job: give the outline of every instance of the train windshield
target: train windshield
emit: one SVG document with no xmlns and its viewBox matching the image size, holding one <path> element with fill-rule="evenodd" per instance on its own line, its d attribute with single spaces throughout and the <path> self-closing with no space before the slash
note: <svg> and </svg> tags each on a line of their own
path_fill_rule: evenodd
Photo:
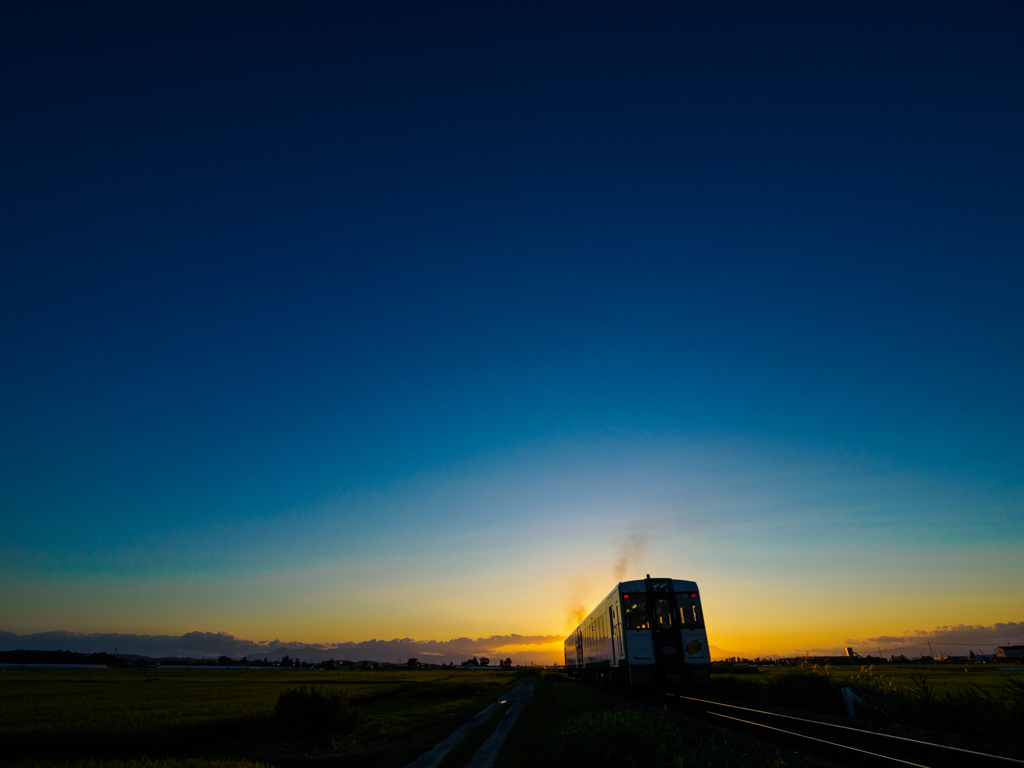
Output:
<svg viewBox="0 0 1024 768">
<path fill-rule="evenodd" d="M 656 629 L 668 629 L 673 626 L 672 613 L 669 599 L 665 597 L 661 597 L 654 600 L 654 620 Z"/>
<path fill-rule="evenodd" d="M 692 628 L 703 628 L 704 624 L 699 599 L 696 593 L 677 593 L 676 598 L 681 622 L 683 627 Z"/>
<path fill-rule="evenodd" d="M 632 630 L 650 629 L 650 626 L 647 613 L 646 596 L 643 594 L 637 594 L 623 597 L 625 620 L 627 629 Z"/>
</svg>

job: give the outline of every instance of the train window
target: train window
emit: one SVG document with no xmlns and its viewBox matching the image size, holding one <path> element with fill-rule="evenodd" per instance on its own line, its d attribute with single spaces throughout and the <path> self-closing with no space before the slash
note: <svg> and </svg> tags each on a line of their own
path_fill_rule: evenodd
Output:
<svg viewBox="0 0 1024 768">
<path fill-rule="evenodd" d="M 670 629 L 673 625 L 671 607 L 667 598 L 656 598 L 654 602 L 654 612 L 655 628 L 660 629 Z"/>
<path fill-rule="evenodd" d="M 650 626 L 647 613 L 646 598 L 644 594 L 635 594 L 625 601 L 625 614 L 626 628 L 631 630 L 650 629 Z"/>
<path fill-rule="evenodd" d="M 690 628 L 703 628 L 704 624 L 699 599 L 695 593 L 684 593 L 676 595 L 680 618 L 683 625 Z"/>
</svg>

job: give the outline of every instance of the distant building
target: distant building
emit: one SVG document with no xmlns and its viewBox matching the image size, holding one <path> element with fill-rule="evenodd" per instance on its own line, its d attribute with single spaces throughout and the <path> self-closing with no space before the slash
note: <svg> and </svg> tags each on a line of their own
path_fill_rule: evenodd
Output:
<svg viewBox="0 0 1024 768">
<path fill-rule="evenodd" d="M 1005 646 L 997 646 L 994 651 L 994 656 L 1009 659 L 1024 659 L 1024 645 L 1007 645 Z"/>
</svg>

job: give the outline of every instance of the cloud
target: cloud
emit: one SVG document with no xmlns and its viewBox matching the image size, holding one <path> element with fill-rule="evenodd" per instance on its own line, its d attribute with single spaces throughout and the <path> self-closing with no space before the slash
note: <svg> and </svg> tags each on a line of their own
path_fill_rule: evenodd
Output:
<svg viewBox="0 0 1024 768">
<path fill-rule="evenodd" d="M 404 661 L 411 657 L 427 656 L 437 662 L 459 662 L 472 656 L 487 656 L 493 659 L 504 656 L 518 657 L 520 661 L 550 661 L 561 655 L 561 648 L 554 651 L 545 647 L 562 641 L 562 635 L 528 635 L 508 634 L 474 639 L 462 637 L 444 641 L 406 638 L 335 643 L 306 643 L 276 639 L 272 640 L 252 641 L 226 633 L 192 632 L 180 636 L 54 631 L 22 635 L 0 630 L 0 650 L 32 649 L 39 650 L 103 651 L 154 657 L 181 656 L 227 656 L 238 658 L 245 656 L 278 660 L 285 654 L 305 660 L 341 659 L 387 661 Z"/>
<path fill-rule="evenodd" d="M 897 652 L 908 650 L 921 654 L 922 647 L 927 654 L 928 642 L 932 644 L 936 653 L 956 653 L 958 648 L 964 655 L 968 649 L 990 651 L 993 646 L 999 645 L 1024 643 L 1024 622 L 1005 622 L 990 626 L 957 624 L 938 627 L 930 630 L 909 630 L 893 635 L 881 635 L 863 640 L 848 640 L 847 643 L 855 647 L 867 645 L 886 646 L 881 649 L 883 653 Z"/>
</svg>

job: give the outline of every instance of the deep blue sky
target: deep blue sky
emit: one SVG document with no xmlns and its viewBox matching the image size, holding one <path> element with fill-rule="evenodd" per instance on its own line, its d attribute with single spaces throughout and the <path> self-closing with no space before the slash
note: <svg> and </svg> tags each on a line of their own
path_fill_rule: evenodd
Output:
<svg viewBox="0 0 1024 768">
<path fill-rule="evenodd" d="M 39 552 L 56 553 L 87 552 L 182 527 L 268 525 L 286 512 L 526 446 L 620 433 L 744 441 L 764 450 L 835 452 L 957 484 L 981 482 L 985 502 L 1019 509 L 1023 474 L 1024 8 L 1018 3 L 658 3 L 565 5 L 376 3 L 168 7 L 7 6 L 0 22 L 0 359 L 0 465 L 6 570 L 24 573 Z M 20 628 L 59 629 L 41 615 Z"/>
</svg>

